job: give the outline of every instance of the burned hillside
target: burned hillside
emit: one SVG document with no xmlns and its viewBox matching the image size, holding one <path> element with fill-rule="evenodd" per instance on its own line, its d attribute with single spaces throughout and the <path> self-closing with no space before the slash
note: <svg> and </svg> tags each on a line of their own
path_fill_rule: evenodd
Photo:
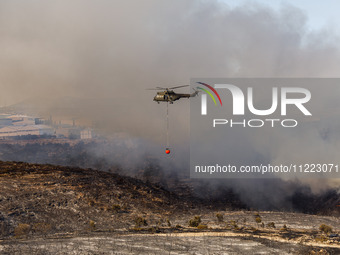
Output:
<svg viewBox="0 0 340 255">
<path fill-rule="evenodd" d="M 22 161 L 32 163 L 46 164 L 95 169 L 103 172 L 115 173 L 120 175 L 133 177 L 146 182 L 155 184 L 182 197 L 197 197 L 203 201 L 209 201 L 211 206 L 222 208 L 226 205 L 232 205 L 236 208 L 283 211 L 291 211 L 311 214 L 340 215 L 340 198 L 338 190 L 329 188 L 315 194 L 310 186 L 296 181 L 286 181 L 279 179 L 255 180 L 238 180 L 234 181 L 226 180 L 204 180 L 190 179 L 185 166 L 180 167 L 172 165 L 155 158 L 150 154 L 144 153 L 140 146 L 133 148 L 127 146 L 124 139 L 112 141 L 106 140 L 92 140 L 88 141 L 39 139 L 28 141 L 1 141 L 0 146 L 0 160 L 9 161 Z"/>
<path fill-rule="evenodd" d="M 89 222 L 94 221 L 97 228 L 106 229 L 114 229 L 134 225 L 134 218 L 140 215 L 151 217 L 169 217 L 175 214 L 183 214 L 197 212 L 211 208 L 213 205 L 187 194 L 187 196 L 180 196 L 159 186 L 133 178 L 111 173 L 89 169 L 85 170 L 78 168 L 11 162 L 0 162 L 0 179 L 1 185 L 0 196 L 1 236 L 14 235 L 16 227 L 22 224 L 28 224 L 33 232 L 45 231 L 58 233 L 63 232 L 86 231 L 89 227 Z M 224 208 L 238 208 L 234 204 L 225 204 Z"/>
</svg>

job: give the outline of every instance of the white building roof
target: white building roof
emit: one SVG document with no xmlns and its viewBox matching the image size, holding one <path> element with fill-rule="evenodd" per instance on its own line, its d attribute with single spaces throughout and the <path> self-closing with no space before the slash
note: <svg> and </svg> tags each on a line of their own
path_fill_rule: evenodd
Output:
<svg viewBox="0 0 340 255">
<path fill-rule="evenodd" d="M 0 114 L 0 119 L 7 119 L 12 115 L 5 114 Z"/>
<path fill-rule="evenodd" d="M 33 131 L 45 129 L 53 129 L 49 126 L 45 125 L 27 125 L 23 126 L 6 126 L 2 128 L 0 128 L 0 133 L 16 132 L 23 131 Z"/>
<path fill-rule="evenodd" d="M 17 114 L 15 115 L 9 115 L 9 118 L 27 118 L 30 116 Z"/>
</svg>

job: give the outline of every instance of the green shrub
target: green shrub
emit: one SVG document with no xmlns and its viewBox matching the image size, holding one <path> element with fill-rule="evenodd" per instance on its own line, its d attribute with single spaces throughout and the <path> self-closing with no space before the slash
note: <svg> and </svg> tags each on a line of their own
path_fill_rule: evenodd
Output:
<svg viewBox="0 0 340 255">
<path fill-rule="evenodd" d="M 200 224 L 196 227 L 199 229 L 203 230 L 204 229 L 208 229 L 208 226 L 203 224 Z"/>
<path fill-rule="evenodd" d="M 328 237 L 327 237 L 323 235 L 315 237 L 315 241 L 320 242 L 327 242 L 328 241 Z"/>
<path fill-rule="evenodd" d="M 287 231 L 288 229 L 288 228 L 285 223 L 282 228 L 279 230 L 283 231 Z"/>
<path fill-rule="evenodd" d="M 88 205 L 92 207 L 95 206 L 96 202 L 92 199 L 89 199 L 88 201 Z"/>
<path fill-rule="evenodd" d="M 161 226 L 163 223 L 164 222 L 163 219 L 160 219 L 156 221 L 156 225 L 159 226 Z"/>
<path fill-rule="evenodd" d="M 147 226 L 148 224 L 145 218 L 141 217 L 137 217 L 135 220 L 135 225 L 137 228 L 143 226 Z"/>
<path fill-rule="evenodd" d="M 121 210 L 121 206 L 117 204 L 114 204 L 111 209 L 112 209 L 113 212 L 119 212 Z"/>
<path fill-rule="evenodd" d="M 332 232 L 333 231 L 331 226 L 329 226 L 325 224 L 321 224 L 319 228 L 320 231 L 326 233 L 324 234 L 328 234 Z"/>
<path fill-rule="evenodd" d="M 147 229 L 149 232 L 154 233 L 159 233 L 160 231 L 159 227 L 151 227 Z"/>
<path fill-rule="evenodd" d="M 40 233 L 45 234 L 49 232 L 52 228 L 50 224 L 44 223 L 37 223 L 33 225 L 32 230 L 33 231 L 37 233 Z"/>
<path fill-rule="evenodd" d="M 258 224 L 262 222 L 261 216 L 260 218 L 259 216 L 255 218 L 256 223 L 258 223 Z"/>
<path fill-rule="evenodd" d="M 216 214 L 216 215 L 218 222 L 223 222 L 224 220 L 223 214 L 219 213 Z"/>
<path fill-rule="evenodd" d="M 89 223 L 89 227 L 90 231 L 94 231 L 96 228 L 95 222 L 92 220 L 90 220 Z"/>
<path fill-rule="evenodd" d="M 135 227 L 131 229 L 134 231 L 142 231 L 143 229 L 144 228 Z"/>
<path fill-rule="evenodd" d="M 230 220 L 229 224 L 234 227 L 238 225 L 237 224 L 235 220 Z"/>
<path fill-rule="evenodd" d="M 229 223 L 231 226 L 232 227 L 236 230 L 240 229 L 239 228 L 236 221 L 235 220 L 231 220 Z"/>
<path fill-rule="evenodd" d="M 20 237 L 24 236 L 28 234 L 30 230 L 30 225 L 26 224 L 21 224 L 21 223 L 14 229 L 14 233 L 15 237 Z"/>
<path fill-rule="evenodd" d="M 192 227 L 198 227 L 198 226 L 201 222 L 201 217 L 199 216 L 195 216 L 194 218 L 189 221 L 189 226 Z"/>
<path fill-rule="evenodd" d="M 267 227 L 272 228 L 276 228 L 275 223 L 273 222 L 271 222 L 267 224 Z"/>
<path fill-rule="evenodd" d="M 254 227 L 250 227 L 250 230 L 253 232 L 257 232 L 258 230 L 258 229 Z"/>
</svg>

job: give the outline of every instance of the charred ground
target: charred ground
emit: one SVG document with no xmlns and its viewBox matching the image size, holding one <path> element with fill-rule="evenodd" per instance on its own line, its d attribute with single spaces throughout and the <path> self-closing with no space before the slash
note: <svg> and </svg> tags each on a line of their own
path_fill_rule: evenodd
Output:
<svg viewBox="0 0 340 255">
<path fill-rule="evenodd" d="M 80 254 L 148 254 L 156 250 L 161 254 L 169 254 L 170 252 L 195 254 L 205 249 L 207 254 L 212 251 L 217 253 L 228 250 L 238 254 L 246 254 L 260 250 L 264 253 L 277 254 L 311 254 L 338 254 L 340 246 L 340 223 L 338 217 L 309 215 L 299 213 L 265 212 L 253 211 L 246 207 L 233 195 L 221 201 L 198 198 L 191 193 L 179 194 L 169 191 L 158 185 L 142 180 L 113 173 L 81 168 L 17 162 L 0 162 L 0 251 L 4 254 L 61 254 L 74 252 Z M 326 226 L 324 231 L 319 229 L 322 224 Z"/>
<path fill-rule="evenodd" d="M 97 229 L 113 229 L 134 226 L 134 219 L 139 216 L 163 220 L 175 214 L 199 213 L 206 208 L 212 209 L 214 205 L 191 195 L 180 196 L 157 185 L 133 178 L 111 173 L 89 169 L 85 170 L 80 168 L 13 162 L 0 162 L 0 215 L 2 236 L 13 235 L 18 224 L 29 224 L 32 232 L 40 232 L 39 228 L 48 228 L 49 232 L 55 233 L 60 232 L 86 231 L 91 227 L 89 222 L 93 221 Z M 235 203 L 224 204 L 224 208 L 240 209 L 236 200 Z"/>
<path fill-rule="evenodd" d="M 340 198 L 338 190 L 329 189 L 317 194 L 313 193 L 309 186 L 298 182 L 292 182 L 276 179 L 257 182 L 242 180 L 238 181 L 243 190 L 238 189 L 237 185 L 220 180 L 212 181 L 190 179 L 187 171 L 171 166 L 164 169 L 164 163 L 146 153 L 139 153 L 146 150 L 140 147 L 132 148 L 125 144 L 126 139 L 116 139 L 111 141 L 107 139 L 94 139 L 86 141 L 64 139 L 39 139 L 35 140 L 6 140 L 0 141 L 0 160 L 7 161 L 21 161 L 34 163 L 58 165 L 93 169 L 125 176 L 133 177 L 149 184 L 151 183 L 157 187 L 161 187 L 181 197 L 192 201 L 193 197 L 200 201 L 208 201 L 209 205 L 215 208 L 224 209 L 228 207 L 259 210 L 290 211 L 312 214 L 331 215 L 340 215 Z M 257 195 L 257 189 L 252 191 L 248 186 L 255 186 L 262 187 Z M 98 172 L 98 176 L 105 173 Z M 133 155 L 138 155 L 135 159 Z M 279 195 L 280 199 L 275 198 Z"/>
</svg>

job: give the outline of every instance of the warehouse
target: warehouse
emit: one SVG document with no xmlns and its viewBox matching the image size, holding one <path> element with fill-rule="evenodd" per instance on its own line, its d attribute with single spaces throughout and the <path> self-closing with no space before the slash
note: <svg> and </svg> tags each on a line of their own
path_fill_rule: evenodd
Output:
<svg viewBox="0 0 340 255">
<path fill-rule="evenodd" d="M 35 136 L 50 135 L 54 135 L 54 130 L 50 127 L 46 125 L 33 125 L 17 126 L 13 125 L 11 126 L 7 126 L 0 128 L 0 139 L 5 139 L 32 135 Z"/>
</svg>

